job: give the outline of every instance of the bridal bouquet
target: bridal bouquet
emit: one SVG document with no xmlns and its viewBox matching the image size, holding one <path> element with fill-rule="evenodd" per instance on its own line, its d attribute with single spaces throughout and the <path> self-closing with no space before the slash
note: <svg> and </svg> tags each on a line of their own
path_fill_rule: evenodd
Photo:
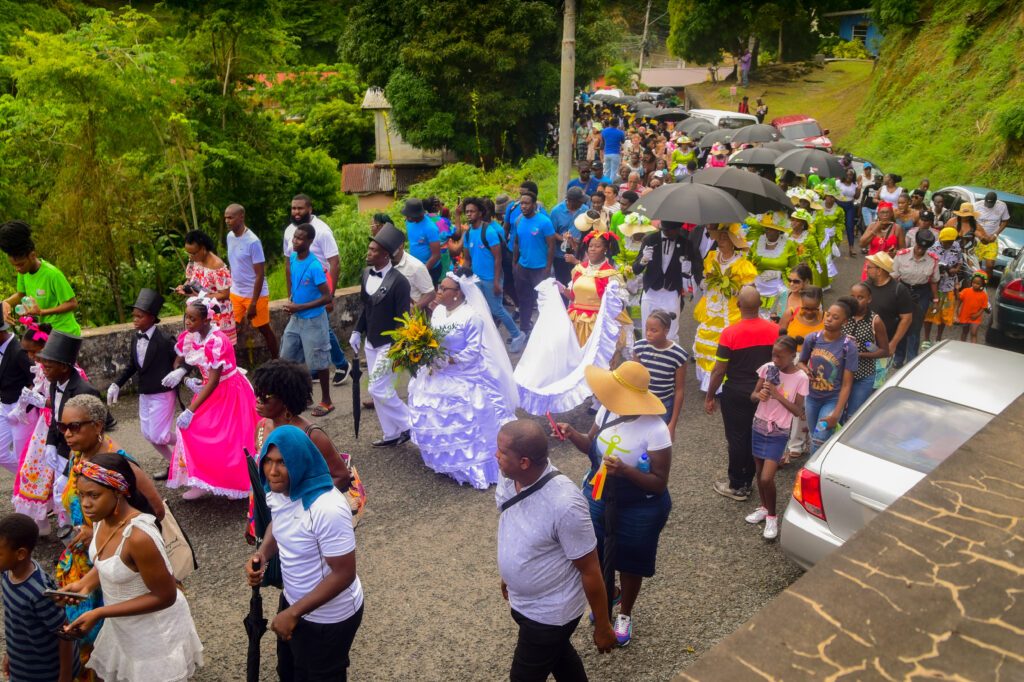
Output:
<svg viewBox="0 0 1024 682">
<path fill-rule="evenodd" d="M 424 311 L 418 309 L 395 319 L 401 325 L 394 330 L 383 333 L 393 340 L 387 355 L 393 372 L 406 371 L 413 377 L 420 368 L 434 366 L 447 360 L 447 354 L 441 343 L 449 328 L 436 328 L 432 327 Z"/>
</svg>

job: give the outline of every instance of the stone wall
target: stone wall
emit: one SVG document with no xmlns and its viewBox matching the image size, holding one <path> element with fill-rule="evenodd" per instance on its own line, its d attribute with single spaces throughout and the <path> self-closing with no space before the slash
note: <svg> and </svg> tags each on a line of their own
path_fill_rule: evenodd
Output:
<svg viewBox="0 0 1024 682">
<path fill-rule="evenodd" d="M 78 362 L 86 371 L 92 384 L 103 392 L 116 376 L 128 364 L 128 354 L 134 329 L 131 323 L 87 329 L 83 330 L 83 343 Z M 336 291 L 334 309 L 330 316 L 331 325 L 343 347 L 351 357 L 352 352 L 348 347 L 347 341 L 360 312 L 359 287 L 349 287 Z M 236 356 L 241 366 L 251 369 L 269 358 L 262 335 L 247 325 L 238 328 L 238 341 L 236 345 Z M 279 340 L 289 318 L 283 309 L 286 298 L 270 302 L 271 324 Z M 175 337 L 183 330 L 181 318 L 170 320 L 164 319 L 160 325 L 162 330 Z M 131 380 L 123 390 L 130 392 L 134 390 L 135 382 Z"/>
</svg>

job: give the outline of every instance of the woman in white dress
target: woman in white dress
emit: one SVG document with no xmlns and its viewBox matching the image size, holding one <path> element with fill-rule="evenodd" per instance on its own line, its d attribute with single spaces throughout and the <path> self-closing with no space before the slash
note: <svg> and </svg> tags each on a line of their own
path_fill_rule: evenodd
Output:
<svg viewBox="0 0 1024 682">
<path fill-rule="evenodd" d="M 84 513 L 93 522 L 95 531 L 88 551 L 94 567 L 82 579 L 64 587 L 65 591 L 87 595 L 98 589 L 102 589 L 104 605 L 83 613 L 64 629 L 70 636 L 78 636 L 89 631 L 102 618 L 104 623 L 87 666 L 103 680 L 134 682 L 179 682 L 191 678 L 202 664 L 202 645 L 197 635 L 185 596 L 178 590 L 156 521 L 149 504 L 138 492 L 130 462 L 119 454 L 105 453 L 76 466 L 78 491 Z"/>
<path fill-rule="evenodd" d="M 518 400 L 511 364 L 504 344 L 491 316 L 488 305 L 476 284 L 477 278 L 461 270 L 460 274 L 450 273 L 439 283 L 431 325 L 446 332 L 442 342 L 448 356 L 439 366 L 421 369 L 409 384 L 409 405 L 412 423 L 411 438 L 420 450 L 424 463 L 436 472 L 446 474 L 460 484 L 467 483 L 477 489 L 485 489 L 498 481 L 500 473 L 494 456 L 497 433 L 502 425 L 514 419 Z"/>
</svg>

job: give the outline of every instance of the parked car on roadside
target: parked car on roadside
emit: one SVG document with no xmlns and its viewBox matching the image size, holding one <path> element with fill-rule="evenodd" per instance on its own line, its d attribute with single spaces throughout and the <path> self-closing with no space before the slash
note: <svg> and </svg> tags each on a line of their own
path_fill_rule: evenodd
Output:
<svg viewBox="0 0 1024 682">
<path fill-rule="evenodd" d="M 753 125 L 758 123 L 756 116 L 749 114 L 744 114 L 732 111 L 709 109 L 691 109 L 687 112 L 692 117 L 700 118 L 709 121 L 719 128 L 728 129 L 738 129 L 749 125 Z"/>
<path fill-rule="evenodd" d="M 806 570 L 842 544 L 917 483 L 1004 410 L 1024 392 L 1024 355 L 986 346 L 947 340 L 932 346 L 893 375 L 800 470 L 782 523 L 781 550 L 790 558 Z"/>
<path fill-rule="evenodd" d="M 823 129 L 813 117 L 798 114 L 773 118 L 771 125 L 779 130 L 781 138 L 805 147 L 816 148 L 831 153 L 833 145 L 828 137 L 829 129 Z"/>
<path fill-rule="evenodd" d="M 995 191 L 998 199 L 1006 202 L 1010 215 L 1010 221 L 998 239 L 999 249 L 997 258 L 993 269 L 996 276 L 1001 277 L 1004 270 L 1011 260 L 1013 260 L 1024 247 L 1024 196 L 982 187 L 965 185 L 944 187 L 932 193 L 944 196 L 944 206 L 954 210 L 958 209 L 963 202 L 968 201 L 972 203 L 982 201 L 988 192 Z"/>
<path fill-rule="evenodd" d="M 1012 341 L 1019 342 L 1024 340 L 1024 249 L 1022 249 L 1015 258 L 1005 267 L 1002 276 L 990 303 L 992 310 L 990 323 L 985 336 L 986 344 L 999 347 L 1007 345 Z"/>
</svg>

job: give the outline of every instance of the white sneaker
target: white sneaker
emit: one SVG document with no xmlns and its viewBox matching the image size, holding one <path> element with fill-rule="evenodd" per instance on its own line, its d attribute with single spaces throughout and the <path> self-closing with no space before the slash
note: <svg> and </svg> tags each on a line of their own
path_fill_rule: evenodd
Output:
<svg viewBox="0 0 1024 682">
<path fill-rule="evenodd" d="M 768 516 L 768 512 L 766 508 L 760 505 L 755 511 L 745 517 L 745 522 L 752 524 L 757 524 L 765 520 Z"/>
<path fill-rule="evenodd" d="M 614 630 L 616 637 L 619 646 L 625 646 L 630 642 L 632 635 L 632 625 L 630 616 L 619 614 L 616 618 L 614 625 Z"/>
<path fill-rule="evenodd" d="M 200 499 L 207 496 L 209 494 L 206 490 L 198 488 L 191 488 L 182 494 L 182 499 L 190 501 Z"/>
<path fill-rule="evenodd" d="M 763 533 L 764 540 L 774 540 L 778 535 L 778 520 L 777 516 L 765 516 L 765 525 Z"/>
</svg>

